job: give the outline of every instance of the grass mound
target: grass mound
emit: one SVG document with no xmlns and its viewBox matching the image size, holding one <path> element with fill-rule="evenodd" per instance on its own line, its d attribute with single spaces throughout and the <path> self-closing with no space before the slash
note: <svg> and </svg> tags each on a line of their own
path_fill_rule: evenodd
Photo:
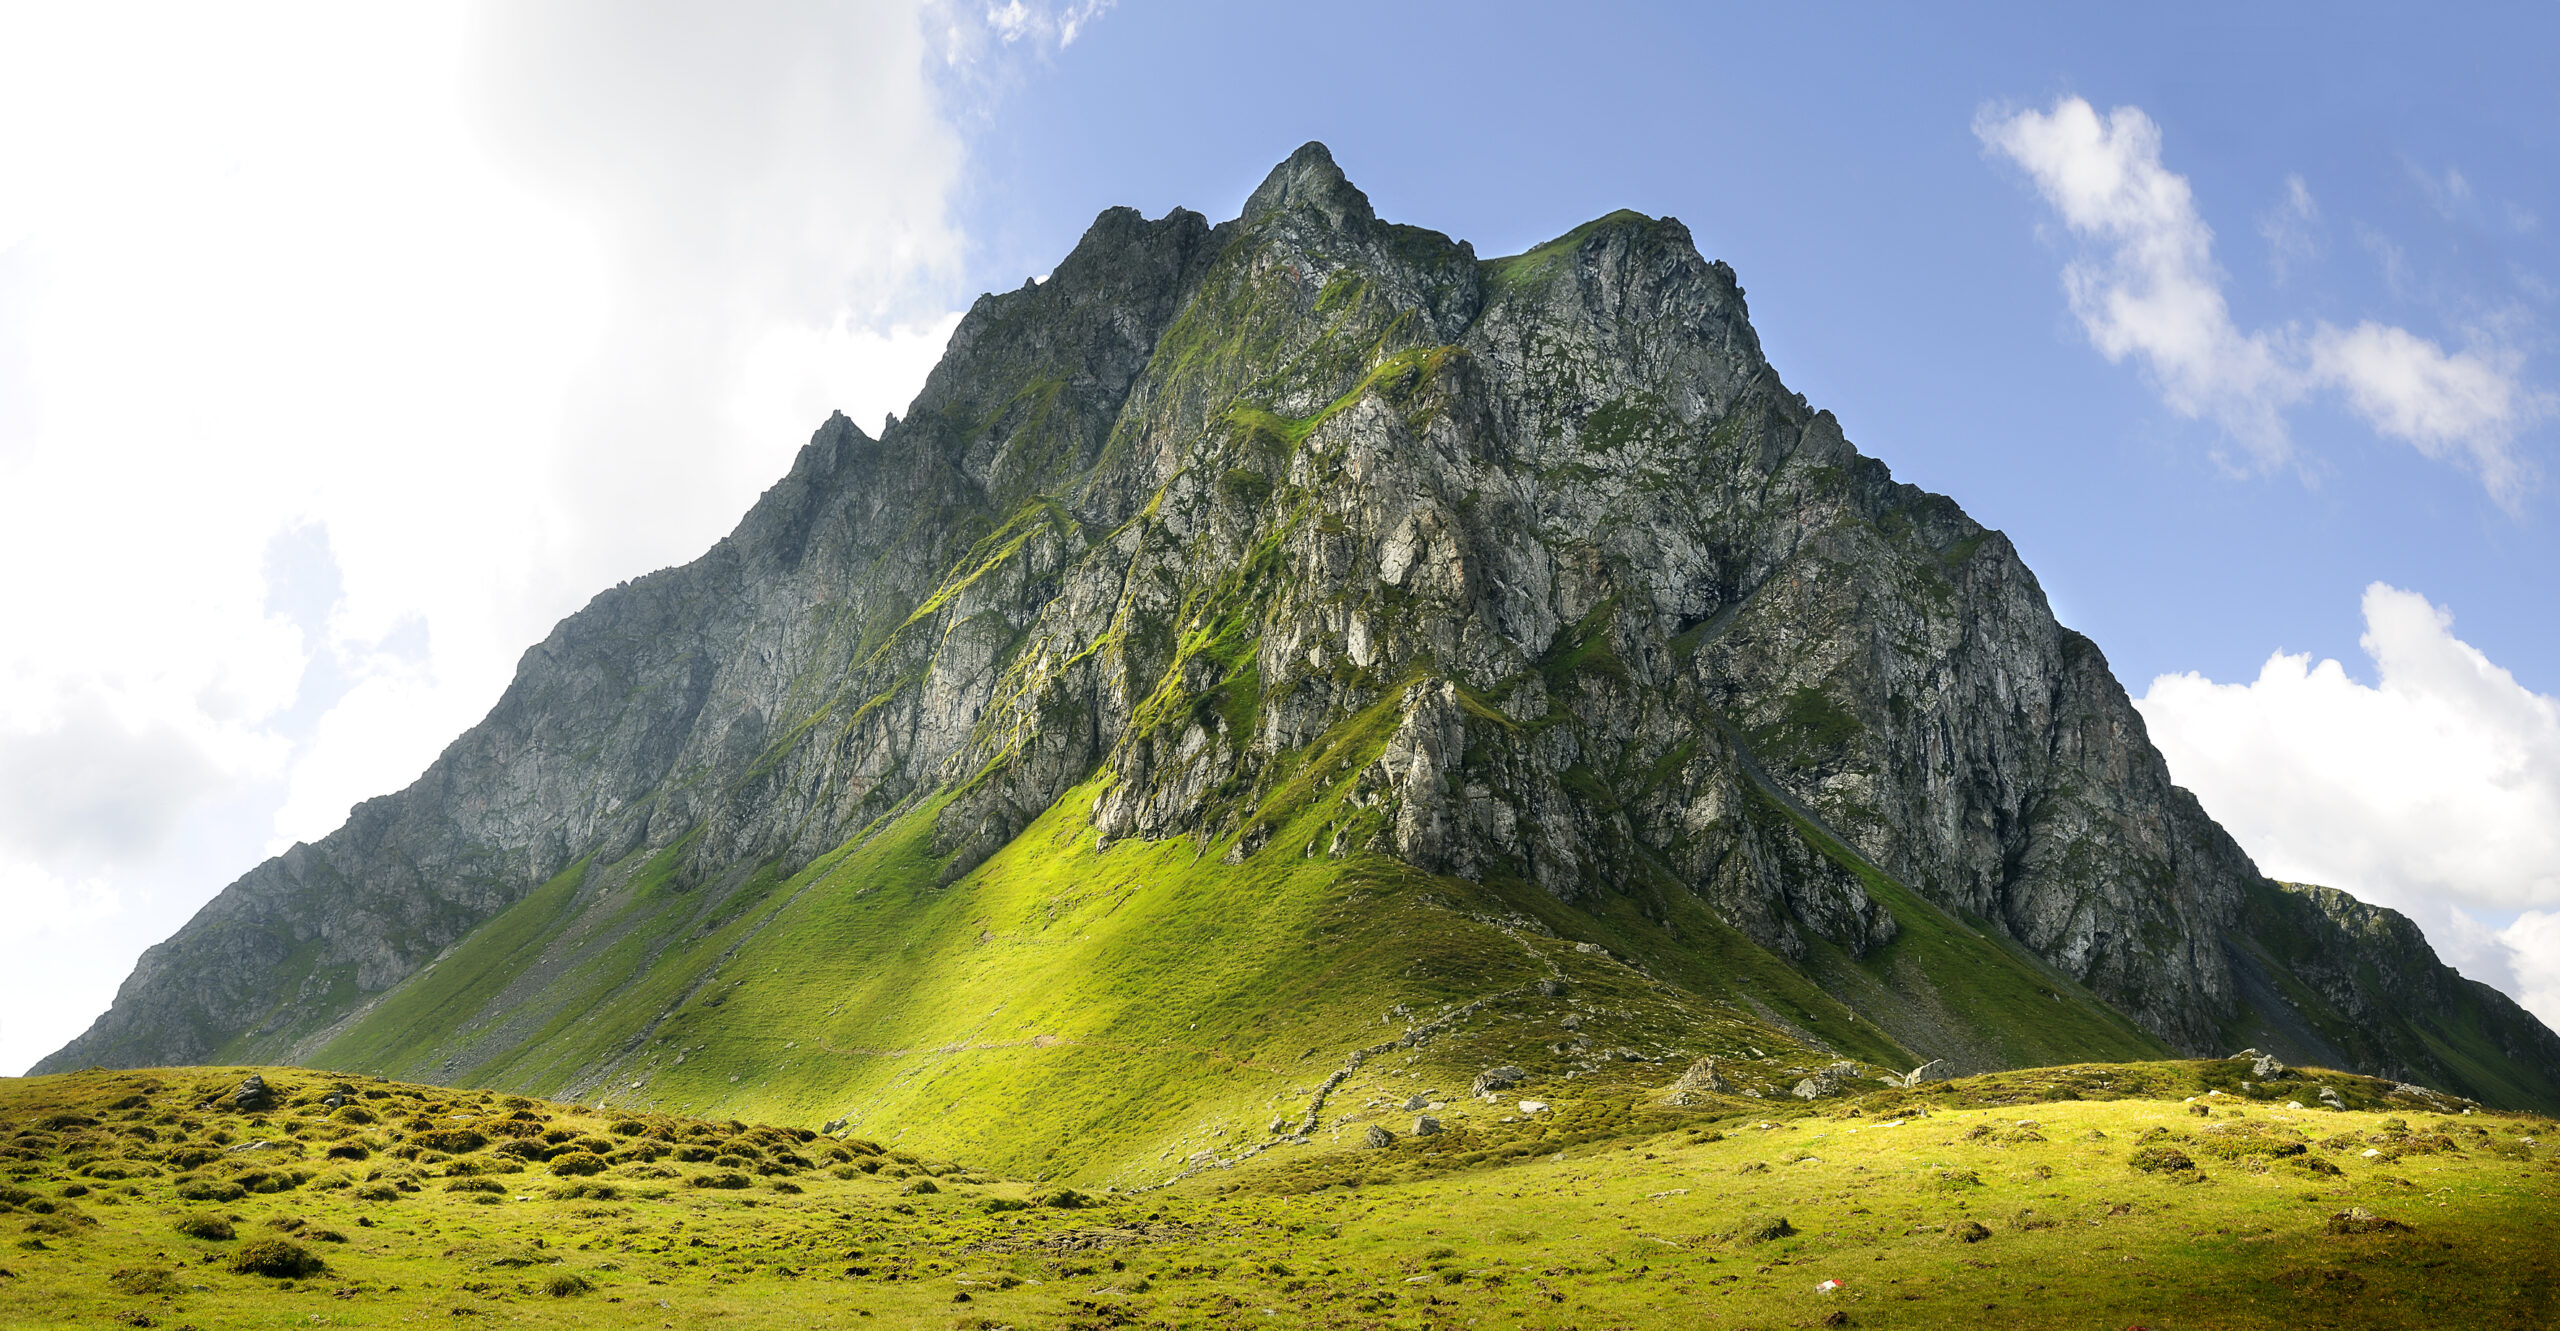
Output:
<svg viewBox="0 0 2560 1331">
<path fill-rule="evenodd" d="M 282 1279 L 301 1278 L 326 1271 L 326 1262 L 300 1245 L 284 1239 L 260 1239 L 245 1243 L 235 1251 L 229 1266 L 236 1273 Z"/>
</svg>

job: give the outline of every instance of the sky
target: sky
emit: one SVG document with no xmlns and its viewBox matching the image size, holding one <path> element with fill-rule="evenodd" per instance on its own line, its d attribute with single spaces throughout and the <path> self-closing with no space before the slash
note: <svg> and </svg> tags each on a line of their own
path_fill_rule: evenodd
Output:
<svg viewBox="0 0 2560 1331">
<path fill-rule="evenodd" d="M 2406 13 L 2357 5 L 1974 6 L 1963 20 L 1881 5 L 944 3 L 53 4 L 0 0 L 0 565 L 0 1051 L 0 1070 L 25 1067 L 87 1026 L 139 955 L 260 858 L 336 828 L 354 801 L 402 787 L 496 700 L 523 650 L 602 587 L 695 556 L 726 531 L 826 415 L 902 412 L 970 299 L 1049 271 L 1105 206 L 1229 215 L 1275 161 L 1319 138 L 1385 215 L 1513 253 L 1621 206 L 1678 217 L 1741 277 L 1770 360 L 1865 451 L 2013 537 L 2064 620 L 2104 649 L 2180 780 L 2275 877 L 2327 883 L 2409 913 L 2447 960 L 2560 1024 L 2560 237 L 2560 11 L 2519 4 Z"/>
</svg>

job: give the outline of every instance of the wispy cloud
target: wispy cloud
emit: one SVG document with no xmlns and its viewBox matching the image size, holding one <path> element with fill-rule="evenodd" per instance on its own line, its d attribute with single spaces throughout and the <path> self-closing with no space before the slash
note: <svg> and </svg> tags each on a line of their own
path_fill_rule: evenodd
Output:
<svg viewBox="0 0 2560 1331">
<path fill-rule="evenodd" d="M 2084 99 L 2066 97 L 2047 112 L 1981 113 L 1973 128 L 1984 144 L 2021 167 L 2083 248 L 2062 273 L 2071 306 L 2095 347 L 2112 361 L 2139 360 L 2172 411 L 2215 421 L 2261 470 L 2296 460 L 2286 413 L 2313 395 L 2334 395 L 2379 433 L 2470 469 L 2498 502 L 2512 509 L 2535 482 L 2534 468 L 2515 448 L 2518 432 L 2547 409 L 2547 400 L 2520 382 L 2521 356 L 2485 336 L 2456 352 L 2401 328 L 2368 321 L 2346 330 L 2322 322 L 2243 331 L 2231 315 L 2212 239 L 2187 179 L 2163 165 L 2160 127 L 2137 107 L 2119 107 L 2102 116 Z M 2317 212 L 2306 185 L 2294 178 L 2277 225 L 2287 244 Z M 2468 196 L 2469 185 L 2455 172 L 2429 184 L 2449 204 Z"/>
<path fill-rule="evenodd" d="M 2259 218 L 2258 232 L 2267 244 L 2276 281 L 2281 284 L 2288 280 L 2295 264 L 2316 260 L 2320 253 L 2319 229 L 2322 213 L 2302 176 L 2287 176 L 2285 197 L 2276 207 Z"/>
<path fill-rule="evenodd" d="M 2517 379 L 2521 354 L 2496 347 L 2454 354 L 2401 328 L 2366 321 L 2349 330 L 2318 324 L 2307 341 L 2310 377 L 2337 390 L 2378 432 L 2407 441 L 2431 458 L 2466 460 L 2494 495 L 2513 496 L 2527 486 L 2527 464 L 2512 448 L 2514 428 L 2533 412 Z"/>
<path fill-rule="evenodd" d="M 1018 42 L 1051 43 L 1060 48 L 1071 45 L 1086 26 L 1111 8 L 1114 0 L 1081 0 L 1063 5 L 1027 4 L 1022 0 L 1009 0 L 1005 5 L 986 7 L 985 20 L 989 31 L 1001 41 L 1009 44 Z"/>
</svg>

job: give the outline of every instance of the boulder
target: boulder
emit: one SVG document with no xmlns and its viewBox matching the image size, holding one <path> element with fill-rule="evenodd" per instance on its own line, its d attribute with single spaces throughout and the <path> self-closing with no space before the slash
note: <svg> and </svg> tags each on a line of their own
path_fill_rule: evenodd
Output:
<svg viewBox="0 0 2560 1331">
<path fill-rule="evenodd" d="M 1708 1096 L 1733 1093 L 1733 1086 L 1718 1071 L 1716 1058 L 1710 1056 L 1698 1059 L 1669 1087 L 1665 1097 L 1665 1104 L 1680 1106 L 1696 1104 Z"/>
<path fill-rule="evenodd" d="M 1440 1134 L 1442 1126 L 1438 1119 L 1428 1116 L 1420 1116 L 1415 1119 L 1411 1134 L 1418 1137 Z"/>
<path fill-rule="evenodd" d="M 1489 1097 L 1517 1085 L 1525 1079 L 1527 1074 L 1520 1067 L 1504 1065 L 1488 1069 L 1478 1074 L 1472 1081 L 1469 1092 L 1471 1096 Z"/>
<path fill-rule="evenodd" d="M 1914 1069 L 1902 1078 L 1902 1084 L 1906 1087 L 1914 1087 L 1926 1082 L 1950 1080 L 1955 1074 L 1951 1066 L 1944 1060 L 1931 1060 Z"/>
<path fill-rule="evenodd" d="M 1811 1099 L 1838 1093 L 1850 1080 L 1858 1076 L 1860 1071 L 1856 1064 L 1845 1062 L 1837 1062 L 1799 1081 L 1790 1092 L 1798 1099 Z"/>
<path fill-rule="evenodd" d="M 2400 1221 L 2380 1216 L 2362 1207 L 2352 1207 L 2345 1211 L 2333 1214 L 2326 1223 L 2323 1231 L 2329 1235 L 2340 1235 L 2374 1233 L 2401 1234 L 2414 1232 L 2414 1227 Z"/>
<path fill-rule="evenodd" d="M 1394 1134 L 1380 1125 L 1372 1124 L 1366 1130 L 1364 1137 L 1364 1147 L 1368 1149 L 1383 1149 L 1392 1145 L 1395 1139 Z"/>
<path fill-rule="evenodd" d="M 248 1112 L 258 1112 L 274 1107 L 275 1095 L 260 1075 L 252 1075 L 241 1084 L 229 1099 L 234 1108 Z"/>
<path fill-rule="evenodd" d="M 2286 1071 L 2286 1065 L 2271 1055 L 2259 1054 L 2252 1061 L 2252 1078 L 2263 1081 L 2282 1074 Z"/>
</svg>

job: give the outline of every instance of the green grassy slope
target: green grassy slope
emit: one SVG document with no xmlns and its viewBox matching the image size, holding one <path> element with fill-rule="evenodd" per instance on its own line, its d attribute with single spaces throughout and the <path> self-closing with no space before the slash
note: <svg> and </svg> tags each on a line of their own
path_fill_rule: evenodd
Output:
<svg viewBox="0 0 2560 1331">
<path fill-rule="evenodd" d="M 2253 886 L 2243 936 L 2231 941 L 2236 952 L 2281 993 L 2317 1037 L 2342 1057 L 2364 1066 L 2423 1066 L 2429 1059 L 2460 1077 L 2467 1092 L 2491 1104 L 2549 1112 L 2560 1109 L 2560 1046 L 2512 1047 L 2503 1042 L 2531 1025 L 2515 1020 L 2515 1004 L 2502 994 L 2438 968 L 2431 948 L 2404 917 L 2385 915 L 2328 888 L 2263 881 Z M 2339 979 L 2349 979 L 2360 994 L 2385 996 L 2385 1010 L 2348 1015 L 2330 1000 Z M 2263 1015 L 2252 1011 L 2230 1029 L 2236 1045 L 2254 1043 L 2265 1030 Z M 2319 904 L 2325 897 L 2348 918 L 2335 918 Z"/>
<path fill-rule="evenodd" d="M 2560 1317 L 2560 1259 L 2542 1230 L 2560 1191 L 2559 1125 L 2532 1116 L 2437 1112 L 2370 1079 L 2317 1072 L 2351 1107 L 2302 1109 L 2228 1062 L 2072 1065 L 1784 1106 L 1727 1097 L 1676 1110 L 1629 1083 L 1570 1088 L 1537 1113 L 1473 1102 L 1448 1108 L 1449 1131 L 1372 1148 L 1305 1145 L 1147 1193 L 1058 1188 L 848 1135 L 648 1114 L 283 1069 L 190 1068 L 0 1080 L 0 1325 L 231 1328 L 499 1320 L 532 1327 L 781 1327 L 1464 1326 L 2545 1327 Z M 277 1095 L 264 1111 L 234 1110 L 225 1099 L 254 1070 Z"/>
<path fill-rule="evenodd" d="M 1896 942 L 1859 961 L 1825 951 L 1807 975 L 1745 939 L 1684 890 L 1658 894 L 1650 913 L 1629 893 L 1565 905 L 1531 884 L 1432 877 L 1383 854 L 1327 851 L 1365 842 L 1378 817 L 1354 803 L 1352 778 L 1383 747 L 1391 700 L 1308 750 L 1249 822 L 1275 830 L 1255 854 L 1187 839 L 1099 846 L 1086 818 L 1097 787 L 1074 788 L 1004 850 L 945 886 L 929 802 L 784 879 L 758 874 L 732 887 L 680 889 L 665 870 L 677 857 L 564 873 L 358 1017 L 307 1058 L 313 1066 L 451 1081 L 675 1112 L 742 1115 L 811 1126 L 839 1118 L 890 1141 L 1016 1170 L 1133 1187 L 1180 1173 L 1197 1154 L 1232 1160 L 1307 1120 L 1331 1075 L 1361 1054 L 1454 1091 L 1486 1066 L 1516 1064 L 1551 1079 L 1723 1057 L 1773 1096 L 1838 1057 L 1886 1072 L 1924 1061 L 1913 1047 L 1974 1050 L 1976 1066 L 2151 1056 L 2159 1047 L 2050 970 L 1858 865 L 1904 924 Z"/>
</svg>

